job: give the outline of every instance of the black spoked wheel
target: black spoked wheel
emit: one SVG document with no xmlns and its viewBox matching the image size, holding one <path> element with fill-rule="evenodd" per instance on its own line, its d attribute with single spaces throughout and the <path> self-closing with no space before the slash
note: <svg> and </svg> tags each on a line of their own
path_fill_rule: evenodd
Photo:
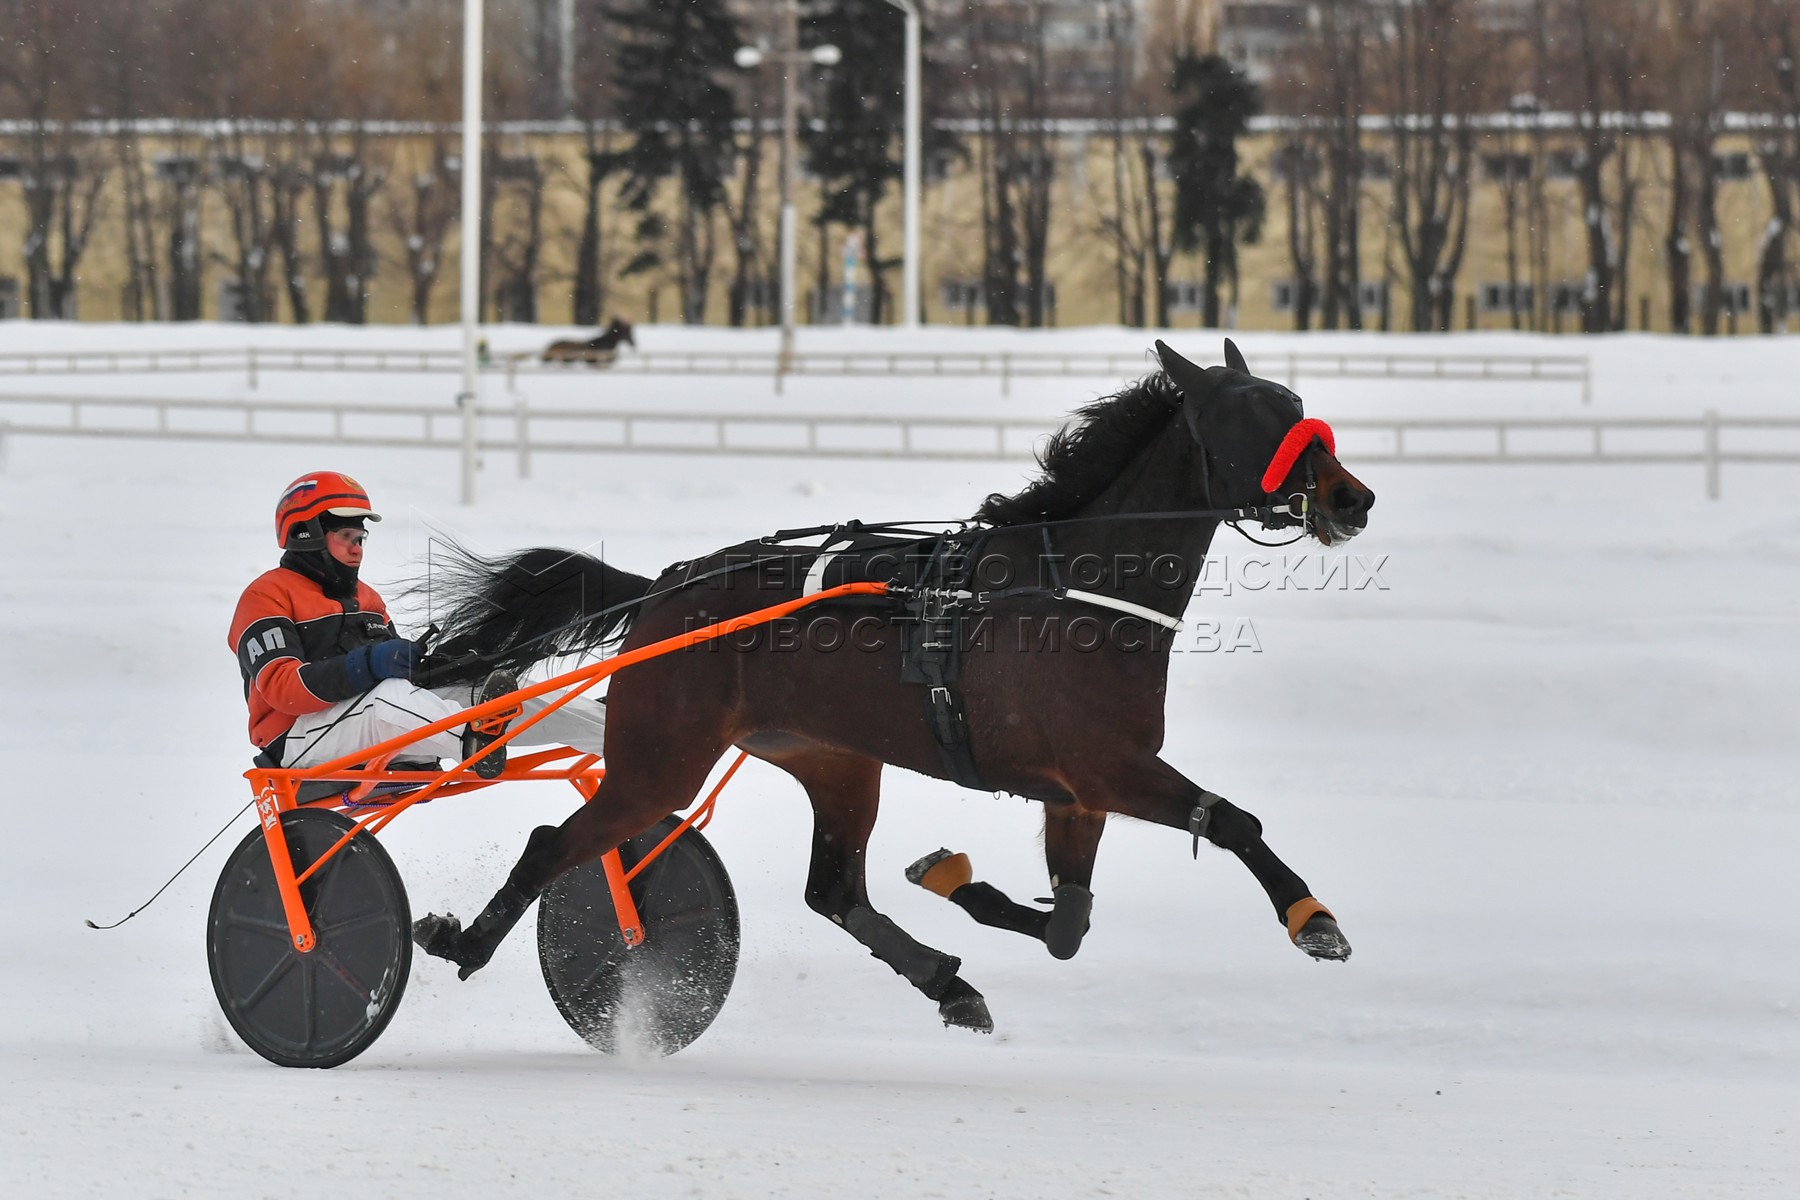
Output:
<svg viewBox="0 0 1800 1200">
<path fill-rule="evenodd" d="M 624 945 L 601 862 L 593 862 L 559 877 L 542 896 L 538 927 L 540 963 L 551 997 L 572 1029 L 597 1049 L 610 1054 L 639 1047 L 665 1055 L 680 1051 L 704 1033 L 722 1008 L 734 979 L 740 944 L 739 914 L 734 892 L 718 854 L 698 832 L 690 828 L 629 884 L 644 930 L 644 941 L 635 948 Z M 676 827 L 679 819 L 670 817 L 620 847 L 623 866 L 632 868 Z"/>
<path fill-rule="evenodd" d="M 315 935 L 314 950 L 303 954 L 293 947 L 263 833 L 259 826 L 236 847 L 218 881 L 210 912 L 207 953 L 214 989 L 225 1016 L 244 1042 L 260 1055 L 282 1066 L 326 1068 L 342 1064 L 364 1051 L 381 1034 L 400 1002 L 411 969 L 410 910 L 401 879 L 389 856 L 374 836 L 357 836 L 300 889 Z M 323 809 L 299 809 L 282 814 L 283 827 L 296 873 L 317 860 L 354 825 L 346 816 Z"/>
</svg>

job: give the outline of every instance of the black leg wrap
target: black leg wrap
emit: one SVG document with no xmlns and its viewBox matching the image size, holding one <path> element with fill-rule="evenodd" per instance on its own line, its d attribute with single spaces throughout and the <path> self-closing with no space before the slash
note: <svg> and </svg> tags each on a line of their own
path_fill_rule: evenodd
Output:
<svg viewBox="0 0 1800 1200">
<path fill-rule="evenodd" d="M 500 944 L 541 893 L 544 862 L 560 831 L 556 826 L 538 826 L 528 838 L 527 846 L 506 881 L 467 930 L 454 915 L 429 914 L 413 924 L 413 941 L 429 954 L 458 964 L 459 978 L 465 980 L 487 964 Z"/>
<path fill-rule="evenodd" d="M 530 892 L 534 884 L 541 888 L 542 884 L 537 881 L 545 872 L 542 860 L 548 857 L 551 844 L 558 839 L 560 832 L 559 827 L 544 825 L 535 828 L 529 836 L 526 847 L 509 875 L 508 884 L 522 893 Z"/>
<path fill-rule="evenodd" d="M 1048 919 L 1044 939 L 1050 953 L 1060 961 L 1074 957 L 1089 927 L 1093 894 L 1085 887 L 1078 884 L 1062 884 L 1053 890 L 1054 908 Z"/>
<path fill-rule="evenodd" d="M 844 915 L 842 922 L 845 928 L 876 957 L 887 964 L 932 1000 L 940 1000 L 960 969 L 960 959 L 932 949 L 916 941 L 885 916 L 865 906 L 857 906 Z"/>
<path fill-rule="evenodd" d="M 1050 914 L 1012 900 L 992 885 L 985 882 L 972 882 L 955 889 L 948 898 L 981 924 L 1044 940 Z"/>
<path fill-rule="evenodd" d="M 510 882 L 500 889 L 468 929 L 462 930 L 454 917 L 431 914 L 415 923 L 413 930 L 414 939 L 427 953 L 457 963 L 459 978 L 465 980 L 488 963 L 501 942 L 528 909 L 535 898 L 515 889 Z"/>
<path fill-rule="evenodd" d="M 1241 853 L 1254 847 L 1262 839 L 1263 827 L 1256 817 L 1223 799 L 1217 799 L 1210 804 L 1211 815 L 1204 836 L 1214 845 L 1229 851 Z"/>
</svg>

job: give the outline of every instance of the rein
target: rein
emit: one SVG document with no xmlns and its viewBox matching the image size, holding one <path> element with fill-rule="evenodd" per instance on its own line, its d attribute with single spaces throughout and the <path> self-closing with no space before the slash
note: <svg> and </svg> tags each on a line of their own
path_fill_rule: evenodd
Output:
<svg viewBox="0 0 1800 1200">
<path fill-rule="evenodd" d="M 857 520 L 803 528 L 779 530 L 758 540 L 761 545 L 777 546 L 808 537 L 846 533 L 876 533 L 912 535 L 958 542 L 1003 531 L 1042 529 L 1046 534 L 1055 527 L 1124 520 L 1215 520 L 1227 525 L 1257 545 L 1278 547 L 1302 541 L 1317 484 L 1314 470 L 1309 461 L 1301 489 L 1282 497 L 1275 490 L 1315 438 L 1335 453 L 1335 438 L 1327 422 L 1309 418 L 1296 423 L 1284 437 L 1262 477 L 1265 504 L 1230 508 L 1189 509 L 1060 518 L 995 526 L 963 519 L 866 523 Z M 1054 588 L 1026 587 L 979 592 L 894 588 L 890 594 L 935 593 L 948 602 L 977 601 L 1029 596 L 1076 600 L 1138 616 L 1176 630 L 1182 622 L 1152 609 L 1103 595 L 1059 586 Z M 784 561 L 788 555 L 773 554 L 719 567 L 580 617 L 507 648 L 512 651 L 542 643 L 566 631 L 686 589 L 698 583 L 768 563 Z M 1265 542 L 1246 532 L 1240 523 L 1252 520 L 1267 529 L 1300 527 L 1297 536 L 1284 542 Z M 1210 497 L 1210 475 L 1202 448 L 1203 488 Z M 955 525 L 951 532 L 918 529 L 926 525 Z"/>
</svg>

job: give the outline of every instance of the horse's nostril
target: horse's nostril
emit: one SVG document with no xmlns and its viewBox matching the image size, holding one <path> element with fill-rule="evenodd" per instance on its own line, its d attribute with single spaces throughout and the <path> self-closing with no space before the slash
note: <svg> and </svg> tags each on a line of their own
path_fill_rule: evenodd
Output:
<svg viewBox="0 0 1800 1200">
<path fill-rule="evenodd" d="M 1364 493 L 1346 484 L 1339 484 L 1331 492 L 1331 502 L 1333 507 L 1340 515 L 1355 515 L 1365 511 L 1372 497 L 1365 498 Z"/>
</svg>

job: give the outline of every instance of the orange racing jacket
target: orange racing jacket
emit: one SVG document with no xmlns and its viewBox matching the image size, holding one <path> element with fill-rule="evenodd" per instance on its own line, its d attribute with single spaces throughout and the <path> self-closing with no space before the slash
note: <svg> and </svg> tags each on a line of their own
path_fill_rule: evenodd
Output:
<svg viewBox="0 0 1800 1200">
<path fill-rule="evenodd" d="M 357 648 L 396 636 L 382 598 L 368 585 L 358 581 L 355 599 L 340 601 L 329 597 L 319 582 L 287 567 L 277 567 L 256 578 L 241 595 L 230 627 L 229 642 L 238 659 L 248 704 L 250 741 L 263 749 L 285 735 L 297 718 L 360 695 L 363 690 L 352 685 L 343 657 Z"/>
</svg>

